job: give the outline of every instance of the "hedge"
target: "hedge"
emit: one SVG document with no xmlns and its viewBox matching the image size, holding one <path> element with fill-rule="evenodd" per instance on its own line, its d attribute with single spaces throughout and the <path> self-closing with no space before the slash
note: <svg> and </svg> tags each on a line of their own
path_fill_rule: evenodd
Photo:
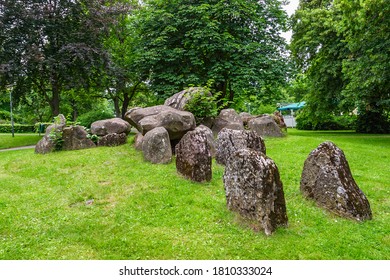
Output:
<svg viewBox="0 0 390 280">
<path fill-rule="evenodd" d="M 14 132 L 17 133 L 34 133 L 35 131 L 35 127 L 34 125 L 30 125 L 14 124 Z M 11 124 L 0 124 L 0 133 L 12 133 L 12 128 Z"/>
</svg>

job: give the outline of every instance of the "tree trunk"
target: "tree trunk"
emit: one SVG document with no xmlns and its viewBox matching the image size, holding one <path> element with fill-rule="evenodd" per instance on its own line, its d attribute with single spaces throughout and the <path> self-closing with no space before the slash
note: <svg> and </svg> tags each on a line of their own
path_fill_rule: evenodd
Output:
<svg viewBox="0 0 390 280">
<path fill-rule="evenodd" d="M 52 80 L 51 84 L 52 90 L 52 95 L 50 101 L 49 101 L 53 117 L 58 116 L 60 113 L 60 92 L 61 90 L 57 75 L 53 74 L 55 75 L 52 75 Z"/>
<path fill-rule="evenodd" d="M 118 118 L 122 117 L 121 116 L 121 112 L 120 107 L 119 100 L 118 96 L 115 96 L 113 99 L 115 111 L 115 116 Z"/>
</svg>

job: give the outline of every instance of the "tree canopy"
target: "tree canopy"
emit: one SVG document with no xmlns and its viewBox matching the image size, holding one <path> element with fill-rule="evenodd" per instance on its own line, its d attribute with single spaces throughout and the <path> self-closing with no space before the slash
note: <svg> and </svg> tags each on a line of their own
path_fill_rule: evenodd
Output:
<svg viewBox="0 0 390 280">
<path fill-rule="evenodd" d="M 60 100 L 63 93 L 72 89 L 89 88 L 93 83 L 96 88 L 100 79 L 99 78 L 108 61 L 107 51 L 103 47 L 103 40 L 114 19 L 112 1 L 104 0 L 80 0 L 76 1 L 66 0 L 0 0 L 0 80 L 3 87 L 11 87 L 15 96 L 24 99 L 27 93 L 34 93 L 37 98 L 44 99 L 49 103 L 53 115 L 60 114 Z"/>
<path fill-rule="evenodd" d="M 307 79 L 308 92 L 305 98 L 308 103 L 307 110 L 318 119 L 333 114 L 348 114 L 358 108 L 357 132 L 368 132 L 385 133 L 390 131 L 389 119 L 390 105 L 389 77 L 390 69 L 390 40 L 389 19 L 385 15 L 389 12 L 390 6 L 389 1 L 383 0 L 374 1 L 368 0 L 363 1 L 345 0 L 327 0 L 325 1 L 301 1 L 299 8 L 294 16 L 293 27 L 293 39 L 291 45 L 292 52 L 296 63 Z"/>
<path fill-rule="evenodd" d="M 135 26 L 140 38 L 138 47 L 143 50 L 139 62 L 145 72 L 149 73 L 151 86 L 160 96 L 167 97 L 190 85 L 206 85 L 210 79 L 214 81 L 213 92 L 220 92 L 222 98 L 226 98 L 232 101 L 235 93 L 255 93 L 260 96 L 270 94 L 270 89 L 285 82 L 287 60 L 285 48 L 286 44 L 280 33 L 285 27 L 287 15 L 282 9 L 280 1 L 272 0 L 255 1 L 251 0 L 205 0 L 201 1 L 187 0 L 180 1 L 176 0 L 149 0 L 140 11 L 135 22 Z"/>
</svg>

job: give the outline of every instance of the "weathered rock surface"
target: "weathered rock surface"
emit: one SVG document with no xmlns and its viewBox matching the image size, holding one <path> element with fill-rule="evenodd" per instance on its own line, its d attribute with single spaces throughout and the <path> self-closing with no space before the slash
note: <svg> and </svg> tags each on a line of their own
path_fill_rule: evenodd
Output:
<svg viewBox="0 0 390 280">
<path fill-rule="evenodd" d="M 284 135 L 281 129 L 272 116 L 267 115 L 263 115 L 263 116 L 253 119 L 251 119 L 248 123 L 248 128 L 251 130 L 255 131 L 258 135 L 263 136 L 279 137 L 283 137 Z"/>
<path fill-rule="evenodd" d="M 198 129 L 193 131 L 187 132 L 176 146 L 176 166 L 178 173 L 191 180 L 197 182 L 207 182 L 211 180 L 212 176 L 212 158 L 209 145 L 207 139 L 207 137 L 204 131 Z"/>
<path fill-rule="evenodd" d="M 247 127 L 250 120 L 255 118 L 258 116 L 252 115 L 249 113 L 245 112 L 241 112 L 239 115 L 243 122 L 244 127 Z"/>
<path fill-rule="evenodd" d="M 316 149 L 311 152 L 305 162 L 301 179 L 300 189 L 304 197 L 314 200 L 319 206 L 340 216 L 360 221 L 372 219 L 372 214 L 369 202 L 364 193 L 360 190 L 352 176 L 349 165 L 342 150 L 337 147 L 334 143 L 328 141 L 319 145 Z"/>
<path fill-rule="evenodd" d="M 275 163 L 261 152 L 250 149 L 243 149 L 235 151 L 226 166 L 223 178 L 227 204 L 228 209 L 237 212 L 243 217 L 248 220 L 255 223 L 254 228 L 263 230 L 266 235 L 270 235 L 280 226 L 288 226 L 288 221 L 287 214 L 282 182 L 281 182 L 278 169 Z"/>
<path fill-rule="evenodd" d="M 125 133 L 126 135 L 130 133 L 131 128 L 130 124 L 126 121 L 120 118 L 111 118 L 113 119 L 100 120 L 95 122 L 91 124 L 91 133 L 100 136 L 104 136 L 110 134 L 120 134 Z"/>
<path fill-rule="evenodd" d="M 63 142 L 62 147 L 63 150 L 76 150 L 96 147 L 95 143 L 90 139 L 88 138 L 88 134 L 84 127 L 80 126 L 76 125 L 78 126 L 72 126 L 63 128 L 62 137 Z"/>
<path fill-rule="evenodd" d="M 137 133 L 134 138 L 134 146 L 136 150 L 142 150 L 142 145 L 143 137 L 142 133 Z"/>
<path fill-rule="evenodd" d="M 126 144 L 127 140 L 127 134 L 125 133 L 112 133 L 99 137 L 99 139 L 97 145 L 100 146 L 117 146 Z"/>
<path fill-rule="evenodd" d="M 168 131 L 163 127 L 158 127 L 149 131 L 144 135 L 142 143 L 142 149 L 144 156 L 144 160 L 157 164 L 163 163 L 162 164 L 171 162 L 172 156 L 172 151 Z"/>
<path fill-rule="evenodd" d="M 228 160 L 233 153 L 238 150 L 246 148 L 254 149 L 255 150 L 266 154 L 266 147 L 263 139 L 253 131 L 239 130 L 234 130 L 226 128 L 223 128 L 218 134 L 216 149 L 216 160 L 218 164 L 226 165 Z"/>
<path fill-rule="evenodd" d="M 195 131 L 203 132 L 206 136 L 207 142 L 210 148 L 211 155 L 213 158 L 216 154 L 216 141 L 213 135 L 213 134 L 212 130 L 208 127 L 204 125 L 200 125 L 195 128 Z"/>
<path fill-rule="evenodd" d="M 192 99 L 194 95 L 199 94 L 204 95 L 206 94 L 211 95 L 204 88 L 200 87 L 191 87 L 175 94 L 169 98 L 165 100 L 165 101 L 164 105 L 169 106 L 175 109 L 180 110 L 185 110 L 185 107 L 188 102 Z"/>
<path fill-rule="evenodd" d="M 241 118 L 234 109 L 225 109 L 220 112 L 220 113 L 215 119 L 212 128 L 213 133 L 215 137 L 218 135 L 219 131 L 220 131 L 224 128 L 227 128 L 237 130 L 244 130 L 244 127 L 243 122 Z"/>
<path fill-rule="evenodd" d="M 195 119 L 192 113 L 175 109 L 168 106 L 162 105 L 138 109 L 133 110 L 127 113 L 125 119 L 135 126 L 140 132 L 144 135 L 149 131 L 157 127 L 164 127 L 168 132 L 171 140 L 179 139 L 187 132 L 194 129 L 196 126 Z"/>
<path fill-rule="evenodd" d="M 47 127 L 46 130 L 45 134 L 42 139 L 38 142 L 35 148 L 35 153 L 44 154 L 49 153 L 55 151 L 56 147 L 55 137 L 56 138 L 62 138 L 62 132 L 66 125 L 66 118 L 61 113 L 56 119 L 55 123 Z"/>
<path fill-rule="evenodd" d="M 274 111 L 273 117 L 275 121 L 281 129 L 281 130 L 286 132 L 287 130 L 287 126 L 285 122 L 284 121 L 283 115 L 278 111 L 276 111 L 275 113 Z"/>
</svg>

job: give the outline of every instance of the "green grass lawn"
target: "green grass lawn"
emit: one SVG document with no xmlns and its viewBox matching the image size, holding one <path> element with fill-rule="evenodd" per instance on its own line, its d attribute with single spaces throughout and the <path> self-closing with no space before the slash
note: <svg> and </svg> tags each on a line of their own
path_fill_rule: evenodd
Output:
<svg viewBox="0 0 390 280">
<path fill-rule="evenodd" d="M 13 138 L 11 134 L 6 134 L 0 133 L 0 149 L 3 149 L 17 147 L 34 145 L 43 137 L 36 134 L 16 134 Z"/>
<path fill-rule="evenodd" d="M 267 153 L 278 165 L 284 187 L 289 223 L 288 228 L 280 228 L 270 237 L 255 232 L 226 209 L 224 189 L 222 181 L 223 167 L 213 164 L 213 181 L 206 184 L 192 183 L 177 175 L 174 162 L 168 165 L 154 165 L 144 162 L 140 151 L 135 151 L 130 144 L 114 148 L 104 147 L 86 150 L 61 152 L 44 155 L 34 154 L 33 150 L 12 151 L 0 153 L 0 259 L 213 259 L 390 259 L 390 135 L 360 135 L 349 132 L 306 132 L 291 130 L 286 138 L 266 138 Z M 303 199 L 299 190 L 300 177 L 304 161 L 310 152 L 325 140 L 331 140 L 344 150 L 356 182 L 369 199 L 373 213 L 373 220 L 361 223 L 337 217 L 316 207 L 313 202 Z M 93 204 L 85 203 L 93 199 Z"/>
</svg>

